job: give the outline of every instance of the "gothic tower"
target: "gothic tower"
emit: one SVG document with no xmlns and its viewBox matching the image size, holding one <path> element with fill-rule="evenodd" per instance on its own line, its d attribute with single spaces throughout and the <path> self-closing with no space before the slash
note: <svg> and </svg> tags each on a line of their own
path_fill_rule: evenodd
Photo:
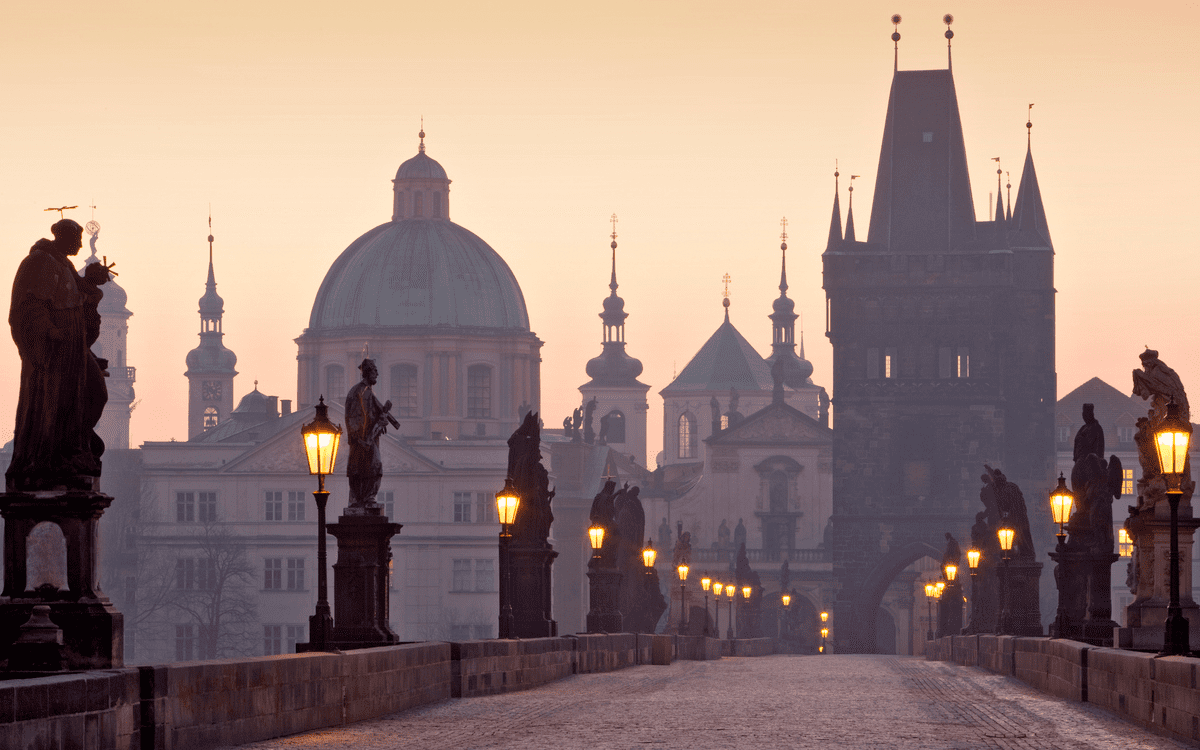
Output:
<svg viewBox="0 0 1200 750">
<path fill-rule="evenodd" d="M 127 365 L 128 319 L 134 314 L 126 308 L 127 294 L 110 275 L 110 280 L 102 287 L 103 295 L 98 307 L 101 319 L 100 333 L 91 350 L 97 357 L 108 360 L 106 385 L 108 392 L 108 400 L 96 430 L 108 450 L 121 450 L 130 448 L 129 427 L 135 396 L 133 385 L 136 369 Z M 91 256 L 85 261 L 84 266 L 101 262 L 96 253 L 99 227 L 93 220 L 87 226 L 90 236 Z"/>
<path fill-rule="evenodd" d="M 222 344 L 223 299 L 217 294 L 213 262 L 213 236 L 210 232 L 208 239 L 210 254 L 205 294 L 199 300 L 199 311 L 201 322 L 200 345 L 188 353 L 186 358 L 187 370 L 185 374 L 189 380 L 188 433 L 189 439 L 216 425 L 229 416 L 233 408 L 233 379 L 236 375 L 236 355 Z M 211 216 L 209 222 L 211 233 Z"/>
<path fill-rule="evenodd" d="M 837 202 L 823 259 L 828 335 L 834 352 L 834 406 L 832 555 L 839 592 L 835 604 L 840 651 L 871 652 L 875 649 L 875 615 L 886 586 L 905 567 L 927 554 L 939 560 L 949 531 L 966 549 L 977 510 L 984 463 L 1000 469 L 1024 491 L 1035 540 L 1044 515 L 1044 495 L 1053 484 L 1053 430 L 1056 389 L 1053 266 L 1053 250 L 1029 151 L 1012 219 L 976 221 L 954 81 L 950 70 L 894 71 L 866 241 L 841 236 Z"/>
<path fill-rule="evenodd" d="M 629 316 L 624 310 L 624 301 L 617 293 L 615 255 L 617 247 L 614 216 L 614 230 L 612 236 L 612 272 L 609 286 L 611 294 L 602 302 L 603 352 L 586 364 L 586 372 L 592 379 L 579 387 L 585 405 L 594 398 L 598 402 L 595 411 L 597 438 L 603 437 L 607 445 L 624 455 L 634 457 L 638 464 L 646 465 L 648 400 L 645 396 L 650 387 L 636 380 L 643 370 L 642 362 L 626 354 L 624 321 Z"/>
</svg>

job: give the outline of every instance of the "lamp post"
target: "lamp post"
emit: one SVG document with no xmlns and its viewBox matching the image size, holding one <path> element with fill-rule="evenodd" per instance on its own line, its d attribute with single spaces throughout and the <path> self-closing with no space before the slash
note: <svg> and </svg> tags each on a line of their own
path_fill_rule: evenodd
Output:
<svg viewBox="0 0 1200 750">
<path fill-rule="evenodd" d="M 741 589 L 743 596 L 743 603 L 748 605 L 752 590 L 751 586 L 745 584 Z M 749 632 L 744 632 L 741 634 L 753 637 L 755 633 L 754 629 L 756 626 L 753 622 L 750 625 Z M 751 619 L 752 612 L 748 612 L 748 620 Z"/>
<path fill-rule="evenodd" d="M 962 604 L 961 583 L 957 580 L 958 565 L 954 563 L 944 563 L 943 568 L 946 592 L 944 603 L 948 606 L 944 607 L 939 606 L 939 628 L 942 636 L 960 634 L 962 629 Z"/>
<path fill-rule="evenodd" d="M 618 607 L 619 591 L 621 573 L 613 567 L 611 559 L 605 559 L 603 548 L 606 532 L 604 526 L 597 524 L 588 529 L 588 539 L 593 553 L 588 565 L 589 593 L 589 610 L 586 621 L 588 633 L 603 633 L 620 632 L 622 628 L 622 617 Z"/>
<path fill-rule="evenodd" d="M 707 616 L 708 612 L 707 607 L 709 598 L 708 594 L 713 579 L 706 573 L 701 579 L 701 585 L 705 593 L 705 611 L 703 635 L 706 637 L 710 635 L 710 631 Z"/>
<path fill-rule="evenodd" d="M 719 638 L 720 634 L 719 621 L 720 603 L 725 584 L 714 581 L 712 584 L 712 590 L 714 595 L 715 605 L 715 637 Z"/>
<path fill-rule="evenodd" d="M 1066 543 L 1065 524 L 1069 521 L 1074 500 L 1074 495 L 1066 485 L 1064 476 L 1061 471 L 1057 487 L 1051 490 L 1049 497 L 1053 521 L 1059 525 L 1059 529 L 1054 557 L 1058 568 L 1057 582 L 1058 586 L 1058 605 L 1055 623 L 1053 624 L 1054 634 L 1060 638 L 1068 637 L 1070 626 L 1068 603 L 1070 589 L 1075 583 Z"/>
<path fill-rule="evenodd" d="M 1011 552 L 1015 535 L 1015 531 L 1005 517 L 1002 521 L 1002 525 L 997 531 L 998 540 L 1002 551 L 1002 564 L 999 570 L 1000 576 L 1000 587 L 1001 609 L 998 627 L 998 635 L 1011 635 L 1011 626 L 1009 580 L 1009 564 L 1011 557 Z"/>
<path fill-rule="evenodd" d="M 823 635 L 823 641 L 819 653 L 823 654 L 827 653 L 827 648 L 824 640 L 826 637 L 829 629 L 825 627 L 829 620 L 830 616 L 829 612 L 824 610 L 820 612 L 819 617 L 826 635 Z"/>
<path fill-rule="evenodd" d="M 782 639 L 787 640 L 787 635 L 788 615 L 790 608 L 791 594 L 784 592 L 781 596 L 782 609 L 781 610 L 781 616 L 780 635 Z"/>
<path fill-rule="evenodd" d="M 936 585 L 931 582 L 926 582 L 924 586 L 925 594 L 927 598 L 927 615 L 928 619 L 927 642 L 934 639 L 933 628 L 932 602 L 936 595 Z"/>
<path fill-rule="evenodd" d="M 822 641 L 819 649 L 819 653 L 824 654 L 826 649 L 826 640 L 828 636 L 829 630 L 827 627 L 822 627 L 820 631 Z"/>
<path fill-rule="evenodd" d="M 727 637 L 730 641 L 734 640 L 734 623 L 736 606 L 735 589 L 734 584 L 726 584 L 726 593 L 729 601 L 728 622 L 728 628 Z"/>
<path fill-rule="evenodd" d="M 511 576 L 511 558 L 510 554 L 511 530 L 521 500 L 510 478 L 506 478 L 504 487 L 496 496 L 498 515 L 501 526 L 499 541 L 499 550 L 501 573 L 499 628 L 498 636 L 502 639 L 514 638 L 514 617 L 512 605 Z"/>
<path fill-rule="evenodd" d="M 1170 598 L 1165 625 L 1163 655 L 1183 655 L 1190 651 L 1189 623 L 1182 613 L 1179 590 L 1180 578 L 1178 532 L 1178 507 L 1181 500 L 1183 475 L 1187 466 L 1188 448 L 1192 427 L 1180 414 L 1179 407 L 1172 398 L 1167 407 L 1166 415 L 1154 434 L 1155 444 L 1161 471 L 1167 483 L 1167 496 L 1170 507 Z"/>
<path fill-rule="evenodd" d="M 970 605 L 970 623 L 968 632 L 972 633 L 977 632 L 978 626 L 976 621 L 978 612 L 977 605 L 977 571 L 982 555 L 981 551 L 973 547 L 966 552 L 971 582 Z"/>
<path fill-rule="evenodd" d="M 686 593 L 686 580 L 689 570 L 687 564 L 680 564 L 677 569 L 680 582 L 681 594 L 681 605 L 679 627 L 679 633 L 685 633 L 687 624 Z"/>
<path fill-rule="evenodd" d="M 318 490 L 314 492 L 318 513 L 318 599 L 314 615 L 310 617 L 309 645 L 312 651 L 327 651 L 329 637 L 333 629 L 333 621 L 328 601 L 327 582 L 326 521 L 326 510 L 329 493 L 324 486 L 324 476 L 333 472 L 340 440 L 341 427 L 332 423 L 328 417 L 328 407 L 324 403 L 322 395 L 316 408 L 313 421 L 303 426 L 301 430 L 310 473 L 318 476 Z"/>
</svg>

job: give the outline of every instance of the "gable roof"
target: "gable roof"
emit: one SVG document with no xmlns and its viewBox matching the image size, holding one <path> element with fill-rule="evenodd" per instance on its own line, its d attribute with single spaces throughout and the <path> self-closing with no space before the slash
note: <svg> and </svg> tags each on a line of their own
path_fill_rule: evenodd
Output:
<svg viewBox="0 0 1200 750">
<path fill-rule="evenodd" d="M 1110 450 L 1118 445 L 1117 426 L 1131 427 L 1138 417 L 1145 416 L 1150 402 L 1126 394 L 1097 377 L 1093 377 L 1061 398 L 1056 405 L 1056 425 L 1071 427 L 1068 443 L 1073 441 L 1075 433 L 1083 423 L 1082 406 L 1086 403 L 1093 404 L 1096 419 L 1104 430 L 1106 447 Z"/>
<path fill-rule="evenodd" d="M 685 391 L 727 391 L 733 387 L 740 392 L 769 391 L 773 388 L 773 382 L 768 364 L 732 324 L 726 311 L 725 320 L 692 358 L 675 379 L 659 393 L 664 394 Z"/>
</svg>

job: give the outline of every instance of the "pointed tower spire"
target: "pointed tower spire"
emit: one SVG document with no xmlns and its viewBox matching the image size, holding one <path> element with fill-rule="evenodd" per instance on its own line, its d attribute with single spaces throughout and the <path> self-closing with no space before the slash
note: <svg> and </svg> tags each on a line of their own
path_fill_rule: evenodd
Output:
<svg viewBox="0 0 1200 750">
<path fill-rule="evenodd" d="M 991 159 L 997 163 L 997 192 L 996 190 L 997 202 L 995 208 L 994 222 L 1001 223 L 1005 220 L 1004 201 L 1001 189 L 1001 178 L 1003 170 L 1000 166 L 1000 157 L 994 157 Z"/>
<path fill-rule="evenodd" d="M 788 286 L 786 281 L 787 221 L 785 217 L 781 221 L 781 271 L 780 296 L 773 302 L 772 313 L 768 316 L 772 322 L 772 353 L 766 360 L 773 366 L 782 359 L 783 378 L 779 388 L 784 384 L 794 388 L 805 384 L 812 373 L 813 367 L 803 358 L 803 344 L 801 344 L 801 353 L 798 358 L 795 352 L 795 322 L 798 317 L 795 311 L 795 303 L 787 295 Z M 778 398 L 782 398 L 782 391 L 777 391 Z"/>
<path fill-rule="evenodd" d="M 785 216 L 780 221 L 781 227 L 781 249 L 782 253 L 781 268 L 781 281 L 779 287 L 782 296 L 786 296 L 786 292 L 788 288 L 786 277 L 786 255 L 787 243 L 786 245 L 787 233 L 786 231 L 788 222 Z"/>
<path fill-rule="evenodd" d="M 1029 144 L 1018 190 L 1018 194 L 1012 212 L 1013 228 L 1022 232 L 1033 233 L 1035 237 L 1045 242 L 1046 246 L 1053 247 L 1048 229 L 1045 212 L 1032 155 L 1031 146 Z M 1031 120 L 1026 123 L 1027 131 L 1031 131 Z M 1031 143 L 1031 134 L 1028 139 Z"/>
<path fill-rule="evenodd" d="M 826 250 L 833 250 L 843 239 L 840 209 L 838 180 L 840 173 L 837 168 L 835 159 L 835 193 L 830 226 Z"/>
<path fill-rule="evenodd" d="M 616 277 L 615 262 L 615 254 L 617 246 L 616 240 L 617 236 L 616 229 L 616 225 L 618 221 L 617 215 L 615 213 L 611 215 L 611 221 L 613 230 L 611 235 L 612 265 L 612 269 L 610 283 L 609 287 L 614 297 L 618 286 Z"/>
<path fill-rule="evenodd" d="M 846 226 L 845 240 L 853 243 L 856 239 L 853 216 L 853 194 L 854 188 L 853 181 L 859 177 L 859 175 L 850 175 L 850 185 L 848 189 L 849 195 L 849 203 Z"/>
<path fill-rule="evenodd" d="M 947 25 L 947 29 L 944 35 L 947 40 L 948 69 L 952 70 L 952 64 L 951 43 L 954 33 L 950 28 L 950 27 L 954 20 L 953 14 L 945 14 L 942 21 Z"/>
<path fill-rule="evenodd" d="M 223 345 L 223 301 L 216 291 L 211 210 L 209 211 L 209 263 L 204 295 L 199 300 L 199 312 L 201 320 L 200 345 L 186 355 L 187 370 L 185 374 L 189 381 L 188 438 L 192 438 L 217 425 L 231 413 L 233 408 L 232 386 L 236 371 L 236 355 Z"/>
</svg>

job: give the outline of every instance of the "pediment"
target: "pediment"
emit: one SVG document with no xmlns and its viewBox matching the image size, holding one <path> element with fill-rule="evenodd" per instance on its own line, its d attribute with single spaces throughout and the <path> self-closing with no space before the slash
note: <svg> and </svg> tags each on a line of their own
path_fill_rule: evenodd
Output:
<svg viewBox="0 0 1200 750">
<path fill-rule="evenodd" d="M 293 431 L 287 431 L 253 447 L 240 457 L 221 468 L 227 473 L 250 474 L 308 474 L 308 467 L 299 434 Z M 386 434 L 380 441 L 384 475 L 434 472 L 440 469 L 427 459 Z M 335 466 L 334 474 L 345 474 L 348 451 L 343 441 Z"/>
<path fill-rule="evenodd" d="M 829 444 L 832 439 L 832 431 L 810 417 L 785 404 L 772 404 L 767 407 L 747 417 L 741 422 L 709 439 L 710 445 L 785 444 Z"/>
</svg>

